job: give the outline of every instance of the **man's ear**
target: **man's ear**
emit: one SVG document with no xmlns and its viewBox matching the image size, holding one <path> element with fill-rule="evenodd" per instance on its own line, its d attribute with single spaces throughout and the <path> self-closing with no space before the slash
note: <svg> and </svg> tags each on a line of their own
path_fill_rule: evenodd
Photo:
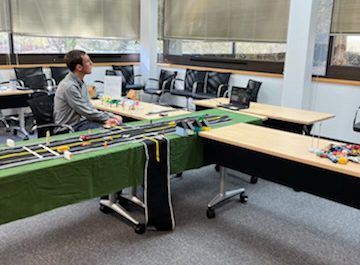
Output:
<svg viewBox="0 0 360 265">
<path fill-rule="evenodd" d="M 75 68 L 75 70 L 81 72 L 83 70 L 83 66 L 81 64 L 77 64 Z"/>
</svg>

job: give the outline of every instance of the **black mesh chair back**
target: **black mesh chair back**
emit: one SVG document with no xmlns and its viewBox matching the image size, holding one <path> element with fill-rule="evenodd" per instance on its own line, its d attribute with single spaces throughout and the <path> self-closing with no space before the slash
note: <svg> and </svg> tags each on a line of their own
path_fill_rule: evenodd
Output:
<svg viewBox="0 0 360 265">
<path fill-rule="evenodd" d="M 54 98 L 55 94 L 53 93 L 34 93 L 32 99 L 28 100 L 28 103 L 30 107 L 34 117 L 37 126 L 48 124 L 53 124 L 54 122 L 53 114 L 54 106 Z M 38 137 L 42 137 L 46 136 L 46 131 L 50 131 L 51 136 L 53 133 L 53 127 L 44 127 L 46 128 L 41 128 L 37 129 Z"/>
<path fill-rule="evenodd" d="M 353 130 L 356 132 L 360 132 L 360 120 L 358 120 L 358 114 L 360 110 L 360 107 L 358 107 L 358 109 L 356 111 L 353 123 Z"/>
<path fill-rule="evenodd" d="M 257 101 L 259 90 L 262 84 L 262 82 L 256 81 L 251 79 L 248 81 L 247 88 L 250 93 L 250 101 L 254 102 L 258 102 Z"/>
<path fill-rule="evenodd" d="M 112 66 L 113 70 L 118 71 L 120 71 L 122 76 L 124 79 L 126 85 L 133 85 L 134 83 L 134 66 L 132 65 L 128 65 L 124 66 Z"/>
<path fill-rule="evenodd" d="M 207 80 L 205 89 L 205 93 L 213 95 L 217 95 L 219 87 L 221 89 L 220 94 L 219 96 L 223 96 L 224 93 L 227 89 L 231 73 L 230 73 L 209 72 L 208 73 Z"/>
<path fill-rule="evenodd" d="M 162 89 L 164 83 L 166 80 L 165 88 L 164 86 L 164 91 L 169 91 L 171 90 L 171 86 L 177 75 L 177 72 L 175 71 L 170 71 L 161 69 L 163 70 L 160 71 L 159 84 L 159 89 Z"/>
<path fill-rule="evenodd" d="M 16 74 L 16 78 L 23 81 L 25 86 L 29 88 L 34 90 L 39 89 L 46 89 L 47 83 L 45 74 L 43 72 L 42 67 L 33 67 L 31 68 L 14 68 L 15 74 Z"/>
<path fill-rule="evenodd" d="M 66 67 L 50 67 L 51 73 L 52 78 L 55 80 L 56 85 L 58 85 L 63 78 L 64 80 L 65 76 L 71 71 Z"/>
<path fill-rule="evenodd" d="M 201 71 L 189 69 L 186 70 L 184 85 L 184 90 L 189 91 L 191 92 L 193 88 L 194 83 L 197 82 L 197 87 L 198 91 L 202 91 L 204 86 L 207 73 L 207 71 Z"/>
</svg>

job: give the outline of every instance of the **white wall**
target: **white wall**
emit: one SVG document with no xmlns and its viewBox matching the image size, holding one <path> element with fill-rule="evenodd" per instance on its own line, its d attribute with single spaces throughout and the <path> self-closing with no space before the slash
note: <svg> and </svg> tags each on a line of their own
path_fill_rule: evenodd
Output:
<svg viewBox="0 0 360 265">
<path fill-rule="evenodd" d="M 320 135 L 322 136 L 351 142 L 360 143 L 360 133 L 355 133 L 352 128 L 356 109 L 360 106 L 360 87 L 347 85 L 312 82 L 312 90 L 311 109 L 315 111 L 330 113 L 336 114 L 335 118 L 323 122 Z M 318 134 L 319 127 L 313 129 L 313 134 Z"/>
</svg>

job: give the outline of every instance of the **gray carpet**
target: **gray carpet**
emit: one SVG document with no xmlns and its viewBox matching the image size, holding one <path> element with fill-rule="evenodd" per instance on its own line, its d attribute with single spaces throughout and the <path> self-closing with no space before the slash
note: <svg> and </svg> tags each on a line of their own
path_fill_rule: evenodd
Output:
<svg viewBox="0 0 360 265">
<path fill-rule="evenodd" d="M 21 264 L 67 264 L 116 264 L 241 264 L 262 265 L 269 264 L 298 265 L 302 264 L 321 265 L 360 264 L 360 211 L 301 192 L 297 192 L 282 186 L 262 180 L 254 185 L 248 183 L 246 176 L 241 179 L 232 177 L 227 177 L 227 187 L 238 185 L 246 187 L 249 200 L 245 205 L 234 199 L 216 211 L 216 219 L 207 219 L 205 214 L 207 203 L 218 190 L 218 175 L 211 166 L 186 172 L 182 178 L 172 180 L 173 201 L 177 225 L 174 232 L 147 231 L 144 235 L 138 235 L 127 225 L 115 216 L 102 214 L 98 209 L 98 199 L 91 200 L 57 209 L 32 217 L 6 224 L 0 226 L 0 265 Z M 135 211 L 136 217 L 141 217 L 141 211 Z"/>
</svg>

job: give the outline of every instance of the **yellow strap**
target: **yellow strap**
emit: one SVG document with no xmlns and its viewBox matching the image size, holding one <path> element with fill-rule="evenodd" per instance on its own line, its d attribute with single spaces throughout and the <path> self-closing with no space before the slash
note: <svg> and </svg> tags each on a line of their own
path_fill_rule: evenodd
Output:
<svg viewBox="0 0 360 265">
<path fill-rule="evenodd" d="M 156 146 L 156 161 L 159 162 L 160 162 L 160 154 L 159 145 L 159 141 L 153 138 L 150 138 L 146 136 L 144 136 L 144 138 L 149 140 L 155 142 Z"/>
</svg>

